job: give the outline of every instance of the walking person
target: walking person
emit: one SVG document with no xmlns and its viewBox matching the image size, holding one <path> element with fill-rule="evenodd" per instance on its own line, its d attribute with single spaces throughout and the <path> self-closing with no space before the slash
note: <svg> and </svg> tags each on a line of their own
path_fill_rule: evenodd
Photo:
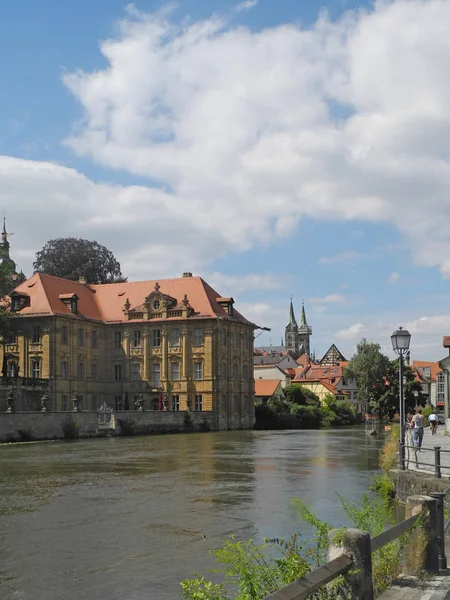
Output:
<svg viewBox="0 0 450 600">
<path fill-rule="evenodd" d="M 416 414 L 412 417 L 411 421 L 410 426 L 413 430 L 413 443 L 414 447 L 420 450 L 422 443 L 424 431 L 424 418 L 422 414 L 422 410 L 418 409 Z"/>
<path fill-rule="evenodd" d="M 429 415 L 428 419 L 430 426 L 430 430 L 431 428 L 432 435 L 435 435 L 437 430 L 438 425 L 438 421 L 437 416 L 434 411 Z"/>
</svg>

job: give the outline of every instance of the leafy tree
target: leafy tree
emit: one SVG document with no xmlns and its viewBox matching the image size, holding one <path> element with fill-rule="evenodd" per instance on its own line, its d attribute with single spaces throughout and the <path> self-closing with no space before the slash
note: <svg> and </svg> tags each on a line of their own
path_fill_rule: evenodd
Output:
<svg viewBox="0 0 450 600">
<path fill-rule="evenodd" d="M 358 388 L 357 397 L 366 407 L 378 412 L 382 419 L 384 415 L 384 403 L 380 403 L 380 398 L 386 393 L 386 378 L 388 371 L 390 362 L 388 358 L 381 353 L 381 348 L 379 344 L 369 342 L 364 338 L 357 346 L 357 351 L 344 373 L 345 377 L 354 379 Z"/>
<path fill-rule="evenodd" d="M 77 280 L 81 277 L 85 278 L 87 283 L 94 284 L 119 282 L 127 280 L 122 276 L 120 265 L 110 250 L 94 241 L 87 240 L 80 238 L 58 238 L 47 242 L 41 251 L 37 252 L 34 267 L 35 271 L 72 280 Z"/>
<path fill-rule="evenodd" d="M 292 384 L 285 387 L 283 391 L 286 401 L 292 404 L 302 405 L 311 404 L 320 404 L 319 397 L 315 393 L 308 389 L 298 384 Z"/>
<path fill-rule="evenodd" d="M 21 283 L 26 279 L 23 273 L 17 274 L 15 271 L 15 265 L 13 261 L 5 261 L 0 263 L 0 335 L 3 339 L 13 330 L 13 319 L 9 310 L 10 302 L 8 295 Z"/>
<path fill-rule="evenodd" d="M 389 362 L 385 378 L 385 390 L 378 402 L 381 414 L 385 415 L 391 418 L 399 411 L 399 358 Z M 426 402 L 422 392 L 422 388 L 420 383 L 416 381 L 411 367 L 404 365 L 403 373 L 404 383 L 404 393 L 406 412 L 412 412 L 416 405 L 424 405 Z"/>
</svg>

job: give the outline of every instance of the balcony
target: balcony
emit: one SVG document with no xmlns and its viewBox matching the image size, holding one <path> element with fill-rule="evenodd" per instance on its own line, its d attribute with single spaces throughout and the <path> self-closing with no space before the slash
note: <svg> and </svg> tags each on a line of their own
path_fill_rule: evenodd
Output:
<svg viewBox="0 0 450 600">
<path fill-rule="evenodd" d="M 4 376 L 0 378 L 0 385 L 3 386 L 13 387 L 44 388 L 49 388 L 49 379 L 45 378 L 16 377 L 4 377 Z"/>
</svg>

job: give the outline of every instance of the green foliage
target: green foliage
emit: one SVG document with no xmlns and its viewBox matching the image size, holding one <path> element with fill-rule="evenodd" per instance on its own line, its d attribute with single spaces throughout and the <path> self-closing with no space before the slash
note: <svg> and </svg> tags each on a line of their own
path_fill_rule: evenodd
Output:
<svg viewBox="0 0 450 600">
<path fill-rule="evenodd" d="M 299 384 L 292 384 L 285 387 L 283 391 L 286 401 L 290 404 L 305 405 L 310 404 L 319 405 L 320 403 L 319 397 L 313 392 L 307 388 L 304 387 Z"/>
<path fill-rule="evenodd" d="M 347 377 L 355 380 L 358 387 L 358 399 L 364 403 L 368 409 L 378 414 L 381 420 L 392 419 L 398 410 L 399 394 L 399 359 L 391 361 L 381 353 L 379 344 L 371 343 L 364 339 L 357 345 L 357 350 L 344 374 Z M 415 380 L 411 367 L 404 365 L 404 377 L 406 381 L 404 391 L 407 411 L 415 408 L 416 402 L 425 404 L 420 383 Z M 416 391 L 418 395 L 416 400 Z"/>
<path fill-rule="evenodd" d="M 386 383 L 383 394 L 379 397 L 378 402 L 379 412 L 391 419 L 398 412 L 399 396 L 399 359 L 388 362 L 385 377 Z M 403 372 L 403 377 L 405 381 L 404 390 L 405 404 L 407 412 L 413 412 L 416 405 L 426 404 L 422 391 L 421 384 L 415 378 L 411 367 L 404 365 Z"/>
<path fill-rule="evenodd" d="M 353 425 L 356 420 L 355 411 L 347 401 L 336 401 L 334 396 L 330 394 L 325 398 L 325 402 L 322 406 L 315 400 L 317 396 L 308 390 L 303 390 L 309 393 L 310 403 L 300 403 L 271 397 L 266 406 L 260 404 L 255 407 L 256 429 L 313 429 L 325 426 Z M 297 394 L 299 386 L 286 386 L 295 389 L 287 396 L 292 398 L 292 394 Z"/>
<path fill-rule="evenodd" d="M 193 421 L 189 411 L 188 411 L 184 414 L 183 421 L 183 425 L 186 430 L 191 430 L 193 427 Z"/>
<path fill-rule="evenodd" d="M 95 284 L 125 281 L 122 275 L 120 265 L 110 250 L 94 241 L 87 240 L 80 238 L 59 238 L 48 241 L 45 245 L 36 255 L 36 259 L 33 266 L 36 271 L 63 278 L 74 280 L 84 277 L 87 283 Z"/>
<path fill-rule="evenodd" d="M 389 359 L 380 352 L 381 348 L 379 344 L 369 342 L 364 338 L 357 346 L 357 351 L 344 373 L 345 377 L 355 380 L 358 388 L 357 396 L 360 401 L 377 412 L 383 408 L 378 406 L 378 400 L 385 391 L 385 376 L 389 363 Z"/>
<path fill-rule="evenodd" d="M 125 418 L 121 419 L 118 419 L 118 423 L 120 427 L 120 432 L 122 436 L 129 437 L 134 436 L 136 433 L 136 425 L 135 421 L 129 418 Z"/>
<path fill-rule="evenodd" d="M 387 475 L 392 468 L 397 464 L 397 460 L 398 444 L 400 433 L 400 428 L 398 424 L 393 424 L 391 428 L 390 432 L 385 442 L 380 454 L 379 463 L 380 467 L 384 472 Z"/>
<path fill-rule="evenodd" d="M 70 417 L 64 421 L 62 425 L 62 429 L 63 433 L 65 439 L 72 440 L 79 438 L 79 430 L 78 423 Z"/>
<path fill-rule="evenodd" d="M 422 415 L 428 419 L 429 416 L 434 412 L 435 412 L 435 408 L 431 405 L 426 405 L 422 410 Z"/>
<path fill-rule="evenodd" d="M 372 491 L 376 491 L 383 500 L 384 502 L 389 503 L 393 501 L 395 497 L 396 492 L 395 485 L 387 475 L 384 473 L 382 474 L 378 474 L 374 477 L 373 482 L 370 488 Z"/>
<path fill-rule="evenodd" d="M 225 588 L 220 584 L 214 584 L 210 581 L 206 581 L 204 577 L 200 577 L 191 580 L 187 579 L 180 584 L 182 589 L 182 598 L 190 600 L 217 600 L 226 599 L 227 597 Z"/>
</svg>

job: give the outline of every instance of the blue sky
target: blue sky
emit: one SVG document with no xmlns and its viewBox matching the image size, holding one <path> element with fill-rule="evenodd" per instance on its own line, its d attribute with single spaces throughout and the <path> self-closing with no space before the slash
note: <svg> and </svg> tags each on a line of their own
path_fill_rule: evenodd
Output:
<svg viewBox="0 0 450 600">
<path fill-rule="evenodd" d="M 142 0 L 130 8 L 118 0 L 68 1 L 19 0 L 0 6 L 0 150 L 1 206 L 8 214 L 13 258 L 30 275 L 33 256 L 49 238 L 68 235 L 94 238 L 114 251 L 130 279 L 174 276 L 188 269 L 202 275 L 223 294 L 232 294 L 246 315 L 273 331 L 260 336 L 257 342 L 279 344 L 292 296 L 299 313 L 303 298 L 314 334 L 312 345 L 320 356 L 334 341 L 349 358 L 362 335 L 388 347 L 391 330 L 401 324 L 411 328 L 413 358 L 434 360 L 444 356 L 440 340 L 450 332 L 449 288 L 450 242 L 446 227 L 449 174 L 446 159 L 450 92 L 442 82 L 450 52 L 444 29 L 450 22 L 447 3 L 440 0 L 409 2 L 398 0 L 375 6 L 370 2 L 269 0 L 237 3 L 223 0 L 184 0 L 169 8 L 168 3 Z M 393 32 L 402 30 L 399 42 Z"/>
</svg>

